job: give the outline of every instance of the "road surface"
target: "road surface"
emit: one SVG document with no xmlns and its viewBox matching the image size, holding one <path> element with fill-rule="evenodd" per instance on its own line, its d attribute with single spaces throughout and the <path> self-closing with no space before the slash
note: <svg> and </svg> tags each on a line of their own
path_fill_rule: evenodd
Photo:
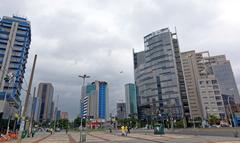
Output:
<svg viewBox="0 0 240 143">
<path fill-rule="evenodd" d="M 95 131 L 97 132 L 89 132 L 87 135 L 87 143 L 240 143 L 240 138 L 225 137 L 207 136 L 186 135 L 174 134 L 167 134 L 162 136 L 158 135 L 149 134 L 141 133 L 132 133 L 127 136 L 128 137 L 122 136 L 119 135 L 121 134 L 111 134 L 104 132 L 100 132 Z M 46 134 L 40 135 L 33 138 L 29 138 L 23 139 L 22 143 L 75 143 L 79 142 L 79 133 L 77 132 L 70 132 L 67 134 L 64 132 L 60 132 L 56 133 L 52 134 L 54 135 Z M 12 143 L 16 141 L 11 141 Z"/>
</svg>

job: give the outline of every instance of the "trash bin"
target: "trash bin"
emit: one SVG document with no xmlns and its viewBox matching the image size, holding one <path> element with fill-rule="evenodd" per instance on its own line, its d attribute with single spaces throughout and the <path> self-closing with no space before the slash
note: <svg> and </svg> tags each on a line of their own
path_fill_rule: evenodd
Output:
<svg viewBox="0 0 240 143">
<path fill-rule="evenodd" d="M 21 137 L 22 139 L 26 137 L 27 135 L 27 130 L 24 130 L 22 133 Z"/>
<path fill-rule="evenodd" d="M 161 135 L 165 134 L 164 129 L 164 125 L 162 124 L 158 124 L 154 126 L 154 134 L 157 135 Z"/>
</svg>

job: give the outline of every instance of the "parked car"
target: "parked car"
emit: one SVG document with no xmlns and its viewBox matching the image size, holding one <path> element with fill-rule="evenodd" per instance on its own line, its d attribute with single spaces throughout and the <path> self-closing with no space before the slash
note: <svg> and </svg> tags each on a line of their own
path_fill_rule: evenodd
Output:
<svg viewBox="0 0 240 143">
<path fill-rule="evenodd" d="M 222 126 L 218 125 L 211 125 L 210 128 L 220 128 Z"/>
<path fill-rule="evenodd" d="M 228 127 L 232 127 L 228 124 L 221 124 L 221 127 L 226 127 L 224 128 Z"/>
<path fill-rule="evenodd" d="M 60 132 L 61 131 L 60 128 L 56 128 L 55 130 L 56 132 Z"/>
<path fill-rule="evenodd" d="M 46 128 L 45 131 L 47 132 L 51 132 L 51 129 L 50 128 Z"/>
</svg>

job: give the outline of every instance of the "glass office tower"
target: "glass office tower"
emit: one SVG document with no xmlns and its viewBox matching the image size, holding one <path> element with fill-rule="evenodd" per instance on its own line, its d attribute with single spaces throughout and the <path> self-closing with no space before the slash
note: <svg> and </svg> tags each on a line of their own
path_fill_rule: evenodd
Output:
<svg viewBox="0 0 240 143">
<path fill-rule="evenodd" d="M 136 88 L 135 84 L 131 83 L 127 83 L 129 84 L 125 84 L 125 93 L 126 109 L 126 113 L 127 117 L 133 115 L 137 115 L 137 99 L 136 92 Z"/>
<path fill-rule="evenodd" d="M 139 118 L 143 119 L 156 117 L 157 118 L 160 116 L 165 119 L 171 118 L 172 119 L 182 119 L 185 117 L 189 118 L 189 112 L 188 103 L 183 75 L 180 55 L 178 41 L 176 33 L 172 33 L 168 28 L 166 28 L 151 33 L 144 37 L 144 44 L 145 50 L 141 52 L 134 53 L 134 66 L 135 82 L 137 89 L 138 100 Z"/>
</svg>

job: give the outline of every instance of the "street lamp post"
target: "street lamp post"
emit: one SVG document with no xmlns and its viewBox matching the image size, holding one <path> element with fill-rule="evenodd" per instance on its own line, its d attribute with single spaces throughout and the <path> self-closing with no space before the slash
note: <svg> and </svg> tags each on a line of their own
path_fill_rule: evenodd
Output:
<svg viewBox="0 0 240 143">
<path fill-rule="evenodd" d="M 83 119 L 82 120 L 83 116 L 82 114 L 81 116 L 82 107 L 82 103 L 83 95 L 80 94 L 80 116 L 81 120 L 80 131 L 80 142 L 79 140 L 80 143 L 83 142 L 82 139 L 83 123 L 82 125 Z M 82 87 L 84 87 L 85 83 L 85 81 L 88 77 L 89 78 L 91 77 L 85 74 L 83 75 L 79 75 L 78 77 L 83 79 L 83 82 Z"/>
</svg>

